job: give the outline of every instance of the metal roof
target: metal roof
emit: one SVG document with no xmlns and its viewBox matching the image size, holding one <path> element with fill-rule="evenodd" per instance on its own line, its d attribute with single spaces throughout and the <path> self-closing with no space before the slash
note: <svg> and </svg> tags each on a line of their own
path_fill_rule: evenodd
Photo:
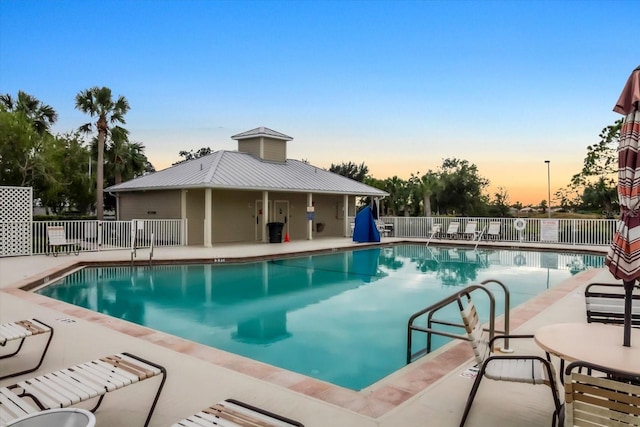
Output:
<svg viewBox="0 0 640 427">
<path fill-rule="evenodd" d="M 343 194 L 359 196 L 385 197 L 389 193 L 298 160 L 288 159 L 284 162 L 272 162 L 262 160 L 250 154 L 234 151 L 221 150 L 205 156 L 175 165 L 164 170 L 152 173 L 108 188 L 104 191 L 114 192 L 192 188 L 203 188 L 272 191 L 337 194 Z"/>
<path fill-rule="evenodd" d="M 230 137 L 235 140 L 245 139 L 249 138 L 266 136 L 271 138 L 278 139 L 286 141 L 290 141 L 294 139 L 289 136 L 284 134 L 265 127 L 260 127 L 254 129 L 237 134 Z"/>
</svg>

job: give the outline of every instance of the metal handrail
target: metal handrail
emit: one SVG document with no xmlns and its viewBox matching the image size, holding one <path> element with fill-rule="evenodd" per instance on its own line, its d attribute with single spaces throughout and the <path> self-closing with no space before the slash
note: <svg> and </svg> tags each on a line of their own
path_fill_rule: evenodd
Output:
<svg viewBox="0 0 640 427">
<path fill-rule="evenodd" d="M 150 237 L 150 247 L 149 260 L 149 264 L 150 268 L 152 266 L 152 262 L 154 251 L 154 234 L 155 233 L 151 232 Z"/>
<path fill-rule="evenodd" d="M 481 282 L 481 285 L 486 286 L 487 284 L 494 283 L 499 285 L 503 290 L 505 295 L 504 318 L 504 330 L 502 333 L 508 337 L 504 337 L 504 347 L 501 348 L 501 352 L 510 352 L 514 351 L 509 348 L 509 340 L 508 336 L 510 333 L 510 293 L 508 288 L 501 281 L 494 279 L 488 279 Z"/>
<path fill-rule="evenodd" d="M 417 358 L 431 352 L 431 339 L 433 334 L 466 341 L 470 340 L 466 334 L 457 334 L 440 330 L 434 328 L 435 325 L 439 325 L 456 327 L 464 329 L 465 325 L 461 323 L 457 323 L 444 320 L 438 320 L 433 317 L 437 312 L 453 303 L 457 304 L 460 311 L 463 308 L 462 297 L 466 297 L 467 301 L 471 301 L 471 293 L 477 290 L 481 290 L 486 293 L 489 298 L 489 309 L 490 313 L 489 322 L 489 328 L 483 329 L 489 332 L 489 339 L 491 340 L 497 332 L 507 335 L 509 334 L 509 312 L 510 298 L 508 288 L 501 282 L 493 279 L 489 279 L 475 285 L 471 285 L 413 314 L 408 320 L 407 333 L 407 340 L 406 361 L 407 365 Z M 495 298 L 492 291 L 485 286 L 490 283 L 498 283 L 505 293 L 505 331 L 495 331 Z M 427 347 L 412 354 L 413 332 L 418 332 L 422 332 L 427 334 Z M 427 326 L 425 327 L 413 324 L 416 320 L 427 314 Z M 505 347 L 501 350 L 505 352 L 510 352 L 508 345 L 508 338 L 505 338 Z"/>
</svg>

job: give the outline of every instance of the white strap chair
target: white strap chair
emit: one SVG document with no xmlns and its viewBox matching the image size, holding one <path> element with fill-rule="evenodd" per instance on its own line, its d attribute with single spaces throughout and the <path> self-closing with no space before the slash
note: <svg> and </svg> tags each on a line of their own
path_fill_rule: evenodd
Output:
<svg viewBox="0 0 640 427">
<path fill-rule="evenodd" d="M 18 321 L 0 324 L 0 348 L 8 348 L 14 341 L 21 340 L 17 344 L 17 348 L 13 352 L 0 356 L 0 360 L 17 355 L 23 347 L 24 342 L 28 338 L 48 334 L 48 338 L 42 352 L 38 362 L 34 367 L 0 376 L 0 380 L 17 376 L 37 370 L 41 365 L 48 350 L 54 331 L 52 327 L 36 319 L 26 319 Z"/>
<path fill-rule="evenodd" d="M 466 404 L 460 426 L 464 426 L 481 381 L 485 377 L 494 380 L 547 385 L 551 388 L 555 408 L 552 423 L 555 424 L 556 416 L 558 417 L 561 409 L 556 383 L 555 372 L 549 361 L 540 356 L 530 355 L 497 355 L 492 352 L 494 342 L 499 339 L 510 338 L 533 338 L 533 335 L 497 335 L 489 341 L 484 339 L 483 328 L 481 324 L 474 304 L 469 295 L 467 295 L 467 304 L 464 308 L 460 299 L 458 302 L 469 341 L 472 346 L 479 369 Z"/>
<path fill-rule="evenodd" d="M 166 378 L 166 369 L 161 366 L 129 353 L 122 353 L 105 357 L 58 371 L 21 381 L 13 385 L 0 388 L 0 425 L 4 425 L 15 419 L 37 412 L 49 409 L 68 407 L 95 398 L 99 399 L 91 412 L 95 412 L 101 404 L 106 393 L 161 375 L 162 378 L 144 425 L 148 425 L 165 382 Z"/>
<path fill-rule="evenodd" d="M 230 427 L 304 427 L 304 425 L 296 421 L 248 404 L 234 399 L 228 399 L 211 406 L 196 414 L 173 425 L 172 427 L 217 427 L 221 426 Z"/>
</svg>

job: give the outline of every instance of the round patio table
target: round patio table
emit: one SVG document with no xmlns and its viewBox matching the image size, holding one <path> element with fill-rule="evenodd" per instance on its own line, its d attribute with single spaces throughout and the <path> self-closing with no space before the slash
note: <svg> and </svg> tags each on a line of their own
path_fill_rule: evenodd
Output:
<svg viewBox="0 0 640 427">
<path fill-rule="evenodd" d="M 52 409 L 34 413 L 9 422 L 6 427 L 95 427 L 95 418 L 94 414 L 86 410 L 78 408 L 63 408 L 61 409 Z"/>
<path fill-rule="evenodd" d="M 640 329 L 631 328 L 631 347 L 623 347 L 623 328 L 619 326 L 596 323 L 562 323 L 549 325 L 539 328 L 535 333 L 534 337 L 537 344 L 546 351 L 566 361 L 570 362 L 579 360 L 635 374 L 640 375 Z"/>
</svg>

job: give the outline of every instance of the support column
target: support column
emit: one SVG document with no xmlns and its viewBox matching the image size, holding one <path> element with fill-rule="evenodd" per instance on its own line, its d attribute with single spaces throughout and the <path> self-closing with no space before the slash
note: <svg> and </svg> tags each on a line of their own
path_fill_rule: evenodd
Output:
<svg viewBox="0 0 640 427">
<path fill-rule="evenodd" d="M 313 221 L 314 220 L 310 219 L 307 222 L 307 240 L 313 240 Z M 307 197 L 307 212 L 309 212 L 308 208 L 313 206 L 313 194 L 308 192 Z M 315 211 L 314 214 L 315 216 Z"/>
<path fill-rule="evenodd" d="M 348 200 L 349 202 L 349 196 L 347 195 L 343 195 L 343 201 L 342 205 L 343 213 L 343 236 L 345 237 L 349 237 L 350 235 L 350 228 L 348 210 L 349 212 Z"/>
<path fill-rule="evenodd" d="M 269 214 L 269 192 L 264 190 L 262 194 L 263 206 L 263 219 L 262 242 L 267 244 L 268 240 L 268 235 L 269 231 L 267 225 L 271 220 Z"/>
<path fill-rule="evenodd" d="M 212 247 L 212 188 L 205 188 L 205 207 L 204 230 L 204 247 Z"/>
<path fill-rule="evenodd" d="M 188 190 L 182 188 L 181 193 L 181 245 L 188 245 L 187 226 L 187 196 Z"/>
</svg>

